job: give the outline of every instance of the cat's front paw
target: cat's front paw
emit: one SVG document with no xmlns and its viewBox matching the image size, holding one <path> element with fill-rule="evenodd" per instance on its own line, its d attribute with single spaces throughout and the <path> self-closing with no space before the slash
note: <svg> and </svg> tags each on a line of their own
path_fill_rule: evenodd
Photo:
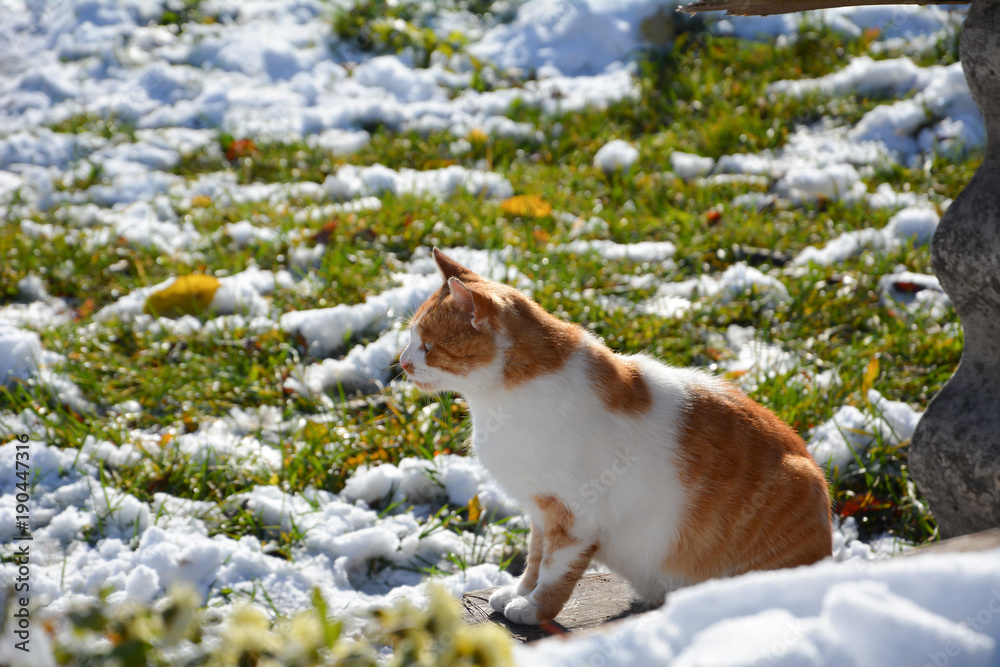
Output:
<svg viewBox="0 0 1000 667">
<path fill-rule="evenodd" d="M 521 597 L 517 597 L 509 602 L 504 609 L 504 614 L 507 619 L 514 623 L 525 625 L 538 625 L 540 622 L 537 606 L 527 598 Z"/>
<path fill-rule="evenodd" d="M 496 611 L 500 612 L 504 612 L 508 604 L 513 600 L 520 596 L 517 586 L 505 586 L 498 589 L 490 596 L 489 601 L 490 606 Z"/>
</svg>

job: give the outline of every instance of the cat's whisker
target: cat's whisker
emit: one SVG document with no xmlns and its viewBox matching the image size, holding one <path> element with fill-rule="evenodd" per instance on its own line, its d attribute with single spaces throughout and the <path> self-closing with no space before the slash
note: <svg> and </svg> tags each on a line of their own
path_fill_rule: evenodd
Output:
<svg viewBox="0 0 1000 667">
<path fill-rule="evenodd" d="M 405 328 L 409 329 L 412 325 L 414 317 L 416 316 L 417 310 L 406 308 L 401 315 L 401 321 Z"/>
<path fill-rule="evenodd" d="M 384 373 L 385 372 L 392 372 L 394 368 L 399 368 L 399 372 L 395 373 L 391 378 L 390 382 L 401 379 L 405 375 L 405 371 L 403 370 L 401 366 L 398 362 L 395 362 L 382 369 Z"/>
</svg>

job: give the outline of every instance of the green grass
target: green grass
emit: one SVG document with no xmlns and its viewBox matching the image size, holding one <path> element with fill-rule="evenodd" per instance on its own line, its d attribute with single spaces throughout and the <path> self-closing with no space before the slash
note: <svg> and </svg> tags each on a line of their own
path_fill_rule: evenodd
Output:
<svg viewBox="0 0 1000 667">
<path fill-rule="evenodd" d="M 465 404 L 447 397 L 428 427 L 419 410 L 437 399 L 390 391 L 361 405 L 291 395 L 283 382 L 308 355 L 299 341 L 281 332 L 255 334 L 238 331 L 216 338 L 145 334 L 119 322 L 94 325 L 94 313 L 135 289 L 192 271 L 235 273 L 254 263 L 262 269 L 299 271 L 289 259 L 294 247 L 315 245 L 321 231 L 327 247 L 314 271 L 316 294 L 278 289 L 272 300 L 281 312 L 360 301 L 395 284 L 388 272 L 424 246 L 513 247 L 512 262 L 535 286 L 534 296 L 543 307 L 590 329 L 618 351 L 651 353 L 672 364 L 706 366 L 721 360 L 712 340 L 733 324 L 755 327 L 757 337 L 799 355 L 812 354 L 838 373 L 843 382 L 826 392 L 803 389 L 780 377 L 763 382 L 753 395 L 804 434 L 846 403 L 866 409 L 862 373 L 874 357 L 882 369 L 874 385 L 884 396 L 923 408 L 956 367 L 963 342 L 946 324 L 908 316 L 878 302 L 878 277 L 901 265 L 922 273 L 931 270 L 928 248 L 903 249 L 868 264 L 862 258 L 793 275 L 766 263 L 758 267 L 779 277 L 789 289 L 791 300 L 775 307 L 751 296 L 726 304 L 710 299 L 683 318 L 643 317 L 601 305 L 599 297 L 620 296 L 637 302 L 652 292 L 623 290 L 624 277 L 652 273 L 663 282 L 722 271 L 736 260 L 732 248 L 766 248 L 791 255 L 850 230 L 883 226 L 892 213 L 834 202 L 760 212 L 726 211 L 715 221 L 708 212 L 757 185 L 702 185 L 665 176 L 674 150 L 713 156 L 780 148 L 798 125 L 831 113 L 845 124 L 857 121 L 878 100 L 774 97 L 765 91 L 771 81 L 827 74 L 866 50 L 867 43 L 820 30 L 782 47 L 684 33 L 670 52 L 651 53 L 640 70 L 640 98 L 597 110 L 551 116 L 520 104 L 509 115 L 540 130 L 545 139 L 476 138 L 469 152 L 453 155 L 450 134 L 406 135 L 375 127 L 370 145 L 352 157 L 333 157 L 305 144 L 254 145 L 251 154 L 225 159 L 232 138 L 219 137 L 221 150 L 188 157 L 174 172 L 184 177 L 230 169 L 240 183 L 320 182 L 344 163 L 427 169 L 456 164 L 502 171 L 518 194 L 539 194 L 557 210 L 602 219 L 616 242 L 667 240 L 678 245 L 674 270 L 553 252 L 550 246 L 571 240 L 571 224 L 556 216 L 517 218 L 503 212 L 498 203 L 462 193 L 446 201 L 408 196 L 384 196 L 382 209 L 299 223 L 294 214 L 312 203 L 223 205 L 208 201 L 180 214 L 208 239 L 191 257 L 172 257 L 115 239 L 105 247 L 27 237 L 13 221 L 0 226 L 0 305 L 15 301 L 17 281 L 34 272 L 75 309 L 77 322 L 41 332 L 46 347 L 68 357 L 62 371 L 99 407 L 94 415 L 78 415 L 60 406 L 41 388 L 26 386 L 0 390 L 0 411 L 43 413 L 52 443 L 74 449 L 90 434 L 119 443 L 127 441 L 129 427 L 172 435 L 189 431 L 238 407 L 276 406 L 287 420 L 303 419 L 277 443 L 285 464 L 274 474 L 196 463 L 175 453 L 105 470 L 107 484 L 149 502 L 156 491 L 216 503 L 220 509 L 209 527 L 214 534 L 258 536 L 288 558 L 299 536 L 282 534 L 226 500 L 259 484 L 272 484 L 292 493 L 311 487 L 337 492 L 359 464 L 461 451 L 468 432 Z M 936 539 L 934 522 L 907 476 L 906 447 L 877 443 L 854 467 L 830 472 L 837 509 L 851 508 L 865 536 L 888 532 L 918 543 Z M 930 168 L 883 167 L 867 180 L 873 190 L 879 183 L 906 184 L 940 199 L 955 197 L 974 171 L 981 155 L 955 163 L 938 157 Z M 630 140 L 641 150 L 635 178 L 608 179 L 591 165 L 596 150 L 615 137 Z M 221 231 L 227 223 L 246 219 L 286 233 L 285 241 L 235 250 Z M 82 117 L 68 120 L 55 130 L 135 137 L 129 124 Z M 486 540 L 486 524 L 468 521 L 468 508 L 446 508 L 447 529 L 473 531 Z M 144 408 L 138 418 L 124 422 L 109 407 L 134 400 Z M 943 47 L 922 64 L 954 62 L 954 49 Z M 37 217 L 37 222 L 60 223 L 58 208 Z M 511 554 L 524 538 L 513 530 L 507 535 Z M 187 3 L 187 20 L 198 20 L 196 3 Z M 287 241 L 288 231 L 306 228 L 299 240 Z"/>
</svg>

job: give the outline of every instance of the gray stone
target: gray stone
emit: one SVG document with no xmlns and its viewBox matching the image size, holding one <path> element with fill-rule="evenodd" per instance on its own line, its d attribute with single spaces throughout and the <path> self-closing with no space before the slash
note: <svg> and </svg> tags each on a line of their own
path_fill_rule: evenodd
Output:
<svg viewBox="0 0 1000 667">
<path fill-rule="evenodd" d="M 1000 0 L 974 0 L 963 28 L 960 51 L 963 66 L 971 91 L 985 119 L 988 137 L 984 161 L 972 180 L 943 216 L 932 243 L 933 268 L 955 306 L 964 327 L 964 350 L 958 370 L 929 405 L 913 436 L 909 460 L 914 480 L 928 499 L 944 538 L 1000 526 Z"/>
</svg>

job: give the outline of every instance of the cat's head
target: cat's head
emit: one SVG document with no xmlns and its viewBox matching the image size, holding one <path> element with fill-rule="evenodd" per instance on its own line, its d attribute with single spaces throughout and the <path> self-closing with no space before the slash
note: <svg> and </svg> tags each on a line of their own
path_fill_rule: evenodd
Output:
<svg viewBox="0 0 1000 667">
<path fill-rule="evenodd" d="M 423 303 L 412 318 L 409 343 L 400 357 L 400 364 L 409 377 L 424 391 L 458 390 L 474 390 L 479 386 L 489 386 L 495 382 L 497 374 L 501 371 L 503 342 L 498 319 L 507 288 L 485 279 L 434 248 L 433 255 L 444 280 L 443 286 Z"/>
<path fill-rule="evenodd" d="M 411 321 L 409 343 L 399 359 L 402 368 L 418 387 L 427 392 L 448 390 L 477 393 L 511 387 L 561 363 L 569 352 L 570 338 L 574 343 L 581 334 L 574 328 L 549 315 L 529 298 L 514 288 L 488 280 L 456 262 L 435 248 L 433 254 L 444 279 L 443 286 L 422 304 Z"/>
</svg>

